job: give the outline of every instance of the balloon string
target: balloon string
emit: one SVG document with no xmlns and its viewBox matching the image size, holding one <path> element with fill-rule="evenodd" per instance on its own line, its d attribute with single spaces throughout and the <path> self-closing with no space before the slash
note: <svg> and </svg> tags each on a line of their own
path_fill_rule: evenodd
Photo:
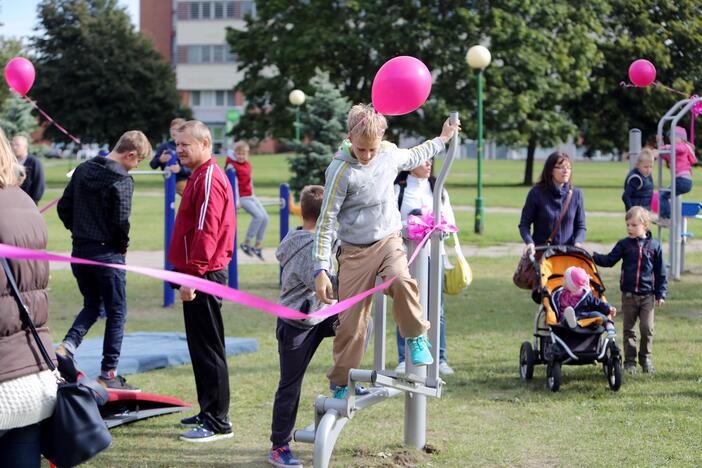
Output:
<svg viewBox="0 0 702 468">
<path fill-rule="evenodd" d="M 67 136 L 74 142 L 77 144 L 81 144 L 80 139 L 74 136 L 68 132 L 51 117 L 44 111 L 33 101 L 25 95 L 21 96 L 40 113 L 47 121 L 55 126 L 59 130 Z"/>
<path fill-rule="evenodd" d="M 665 89 L 672 92 L 676 93 L 685 97 L 689 96 L 685 93 L 668 86 L 663 84 L 659 81 L 655 81 L 653 84 L 657 86 L 663 87 Z"/>
</svg>

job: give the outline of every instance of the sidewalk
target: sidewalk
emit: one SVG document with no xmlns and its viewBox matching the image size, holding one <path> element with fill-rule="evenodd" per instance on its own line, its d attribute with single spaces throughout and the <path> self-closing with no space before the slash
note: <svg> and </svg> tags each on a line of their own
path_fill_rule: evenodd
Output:
<svg viewBox="0 0 702 468">
<path fill-rule="evenodd" d="M 468 259 L 475 257 L 499 257 L 508 256 L 518 258 L 523 253 L 524 243 L 509 243 L 500 245 L 487 247 L 479 247 L 467 245 L 462 245 L 462 251 Z M 130 251 L 127 256 L 127 264 L 156 268 L 163 268 L 163 251 Z M 264 262 L 255 257 L 248 257 L 239 250 L 238 254 L 238 264 L 278 264 L 275 255 L 275 248 L 263 248 Z M 685 248 L 686 252 L 702 252 L 702 239 L 690 239 L 687 243 Z M 612 245 L 607 244 L 585 243 L 588 249 L 600 252 L 608 252 Z M 53 270 L 66 270 L 71 268 L 69 263 L 51 262 L 49 267 Z M 668 248 L 666 243 L 664 249 Z M 68 252 L 62 255 L 69 255 Z"/>
</svg>

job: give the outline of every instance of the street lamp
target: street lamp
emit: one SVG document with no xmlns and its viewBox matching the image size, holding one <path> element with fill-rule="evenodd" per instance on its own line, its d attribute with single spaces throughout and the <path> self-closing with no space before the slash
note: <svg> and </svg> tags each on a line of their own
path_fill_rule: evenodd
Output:
<svg viewBox="0 0 702 468">
<path fill-rule="evenodd" d="M 489 51 L 486 47 L 479 45 L 475 45 L 470 48 L 466 55 L 466 63 L 473 69 L 477 71 L 477 129 L 478 133 L 477 140 L 477 196 L 475 202 L 475 221 L 474 232 L 478 234 L 482 234 L 484 225 L 484 212 L 482 192 L 482 171 L 483 149 L 483 97 L 482 93 L 483 85 L 483 71 L 491 63 L 491 55 Z"/>
<path fill-rule="evenodd" d="M 292 90 L 289 95 L 289 101 L 295 108 L 295 136 L 296 142 L 300 142 L 300 123 L 299 119 L 300 113 L 300 106 L 305 102 L 306 96 L 304 92 L 298 89 Z"/>
</svg>

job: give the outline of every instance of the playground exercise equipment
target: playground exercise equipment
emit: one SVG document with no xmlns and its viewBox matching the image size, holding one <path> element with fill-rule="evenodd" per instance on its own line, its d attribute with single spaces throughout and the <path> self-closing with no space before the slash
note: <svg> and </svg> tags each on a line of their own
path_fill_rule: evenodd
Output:
<svg viewBox="0 0 702 468">
<path fill-rule="evenodd" d="M 668 256 L 670 268 L 669 275 L 674 279 L 680 279 L 683 261 L 682 256 L 684 252 L 684 216 L 682 212 L 682 196 L 676 193 L 675 175 L 676 163 L 675 152 L 677 137 L 674 131 L 683 117 L 698 103 L 702 102 L 702 97 L 693 97 L 681 100 L 672 106 L 660 120 L 657 127 L 657 138 L 659 154 L 670 154 L 670 176 L 671 184 L 669 188 L 663 186 L 663 163 L 662 158 L 658 159 L 657 185 L 659 195 L 670 192 L 670 205 L 671 209 L 669 231 L 669 243 Z M 670 143 L 670 150 L 663 150 L 664 134 L 667 125 Z M 658 240 L 662 243 L 663 227 L 659 222 L 658 227 Z"/>
<path fill-rule="evenodd" d="M 176 181 L 172 171 L 168 170 L 162 172 L 145 170 L 130 171 L 130 175 L 147 176 L 159 176 L 164 178 L 164 269 L 169 270 L 173 268 L 167 258 L 175 220 Z M 279 193 L 279 201 L 275 202 L 280 208 L 280 241 L 287 235 L 289 228 L 289 219 L 291 203 L 289 184 L 280 184 Z M 237 238 L 235 233 L 232 259 L 228 268 L 228 287 L 238 288 Z M 175 301 L 175 292 L 168 282 L 163 282 L 163 307 L 172 307 Z M 226 173 L 236 201 L 236 174 L 234 168 L 226 168 Z M 70 179 L 75 169 L 66 174 Z M 271 203 L 265 203 L 264 206 L 271 206 Z"/>
<path fill-rule="evenodd" d="M 406 375 L 386 370 L 386 297 L 380 293 L 375 294 L 374 327 L 374 358 L 372 370 L 351 369 L 348 378 L 349 397 L 345 400 L 318 396 L 314 404 L 315 423 L 304 429 L 295 431 L 294 436 L 295 441 L 314 443 L 314 468 L 327 468 L 336 442 L 342 430 L 358 411 L 400 394 L 405 394 L 404 444 L 416 448 L 423 448 L 426 444 L 426 421 L 427 397 L 441 398 L 443 382 L 439 377 L 439 335 L 441 288 L 440 261 L 429 262 L 428 250 L 431 250 L 431 258 L 439 259 L 443 233 L 433 232 L 430 239 L 430 247 L 425 244 L 410 269 L 412 276 L 418 281 L 420 301 L 425 316 L 434 326 L 430 328 L 428 337 L 432 345 L 431 351 L 434 362 L 430 367 L 413 367 L 410 358 L 406 359 Z M 436 225 L 440 223 L 441 195 L 446 177 L 459 150 L 459 142 L 457 132 L 450 142 L 441 170 L 434 186 L 433 209 Z M 370 384 L 368 395 L 355 395 L 355 383 Z M 458 118 L 458 112 L 452 112 L 450 118 L 454 123 Z M 410 254 L 417 247 L 416 243 L 409 241 Z"/>
</svg>

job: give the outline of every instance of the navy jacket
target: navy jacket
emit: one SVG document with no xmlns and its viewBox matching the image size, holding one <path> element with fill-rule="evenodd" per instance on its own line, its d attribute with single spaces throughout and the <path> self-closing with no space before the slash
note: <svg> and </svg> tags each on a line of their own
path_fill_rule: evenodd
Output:
<svg viewBox="0 0 702 468">
<path fill-rule="evenodd" d="M 28 155 L 26 159 L 22 163 L 24 167 L 26 176 L 20 187 L 25 192 L 34 200 L 37 205 L 45 190 L 45 183 L 43 167 L 38 159 L 32 155 Z"/>
<path fill-rule="evenodd" d="M 636 167 L 627 174 L 624 185 L 624 191 L 622 197 L 626 211 L 635 206 L 641 206 L 650 211 L 650 208 L 654 186 L 652 176 L 645 177 Z"/>
<path fill-rule="evenodd" d="M 520 234 L 525 244 L 545 245 L 547 240 L 559 218 L 563 204 L 566 198 L 568 190 L 567 186 L 561 189 L 555 187 L 545 190 L 538 186 L 534 186 L 529 192 L 522 210 L 519 226 Z M 584 202 L 584 198 L 581 190 L 573 188 L 572 198 L 567 212 L 551 244 L 556 245 L 571 245 L 584 242 L 586 230 Z M 529 231 L 533 224 L 533 233 Z"/>
<path fill-rule="evenodd" d="M 609 315 L 610 305 L 606 302 L 593 295 L 591 291 L 588 291 L 573 308 L 577 319 L 580 319 L 584 313 L 595 311 L 599 312 L 605 315 Z M 560 296 L 566 290 L 562 285 L 554 291 L 552 295 L 552 303 L 557 311 L 562 314 L 563 311 L 560 310 Z"/>
<path fill-rule="evenodd" d="M 665 299 L 667 291 L 667 281 L 666 268 L 663 258 L 661 246 L 657 240 L 652 238 L 651 233 L 648 231 L 646 238 L 625 238 L 617 242 L 611 252 L 607 255 L 594 253 L 593 258 L 597 265 L 605 267 L 613 267 L 621 258 L 622 262 L 622 268 L 620 280 L 620 291 L 643 295 L 655 294 L 656 299 Z"/>
<path fill-rule="evenodd" d="M 148 163 L 153 170 L 159 168 L 163 171 L 168 166 L 178 162 L 181 168 L 179 172 L 175 174 L 177 181 L 188 179 L 192 172 L 184 166 L 180 165 L 176 156 L 176 143 L 172 140 L 162 143 L 155 148 L 153 159 Z M 163 152 L 170 151 L 172 152 L 172 159 L 167 163 L 162 163 L 159 159 Z"/>
</svg>

